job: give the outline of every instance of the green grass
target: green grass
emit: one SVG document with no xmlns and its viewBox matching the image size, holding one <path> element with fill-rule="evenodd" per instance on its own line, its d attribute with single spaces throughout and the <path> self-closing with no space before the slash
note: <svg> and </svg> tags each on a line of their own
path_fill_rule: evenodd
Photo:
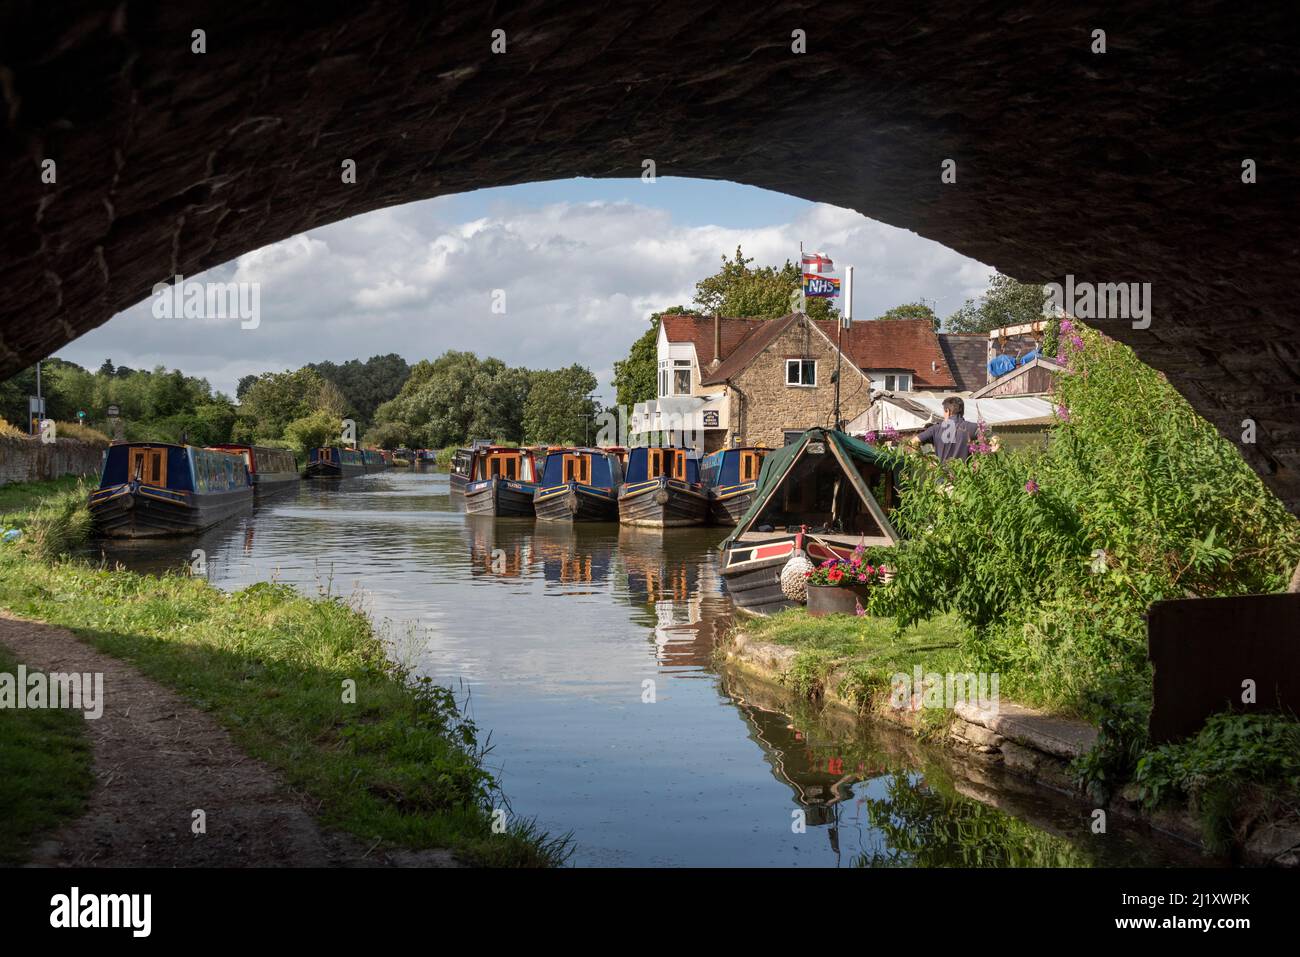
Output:
<svg viewBox="0 0 1300 957">
<path fill-rule="evenodd" d="M 26 862 L 33 844 L 42 836 L 81 813 L 92 785 L 91 753 L 82 712 L 63 709 L 20 710 L 0 709 L 0 866 L 15 866 Z M 19 660 L 0 646 L 0 673 L 16 674 Z"/>
<path fill-rule="evenodd" d="M 390 662 L 367 617 L 336 597 L 305 598 L 286 585 L 258 584 L 230 595 L 182 574 L 158 577 L 92 567 L 83 561 L 39 558 L 26 548 L 0 545 L 0 605 L 24 616 L 67 627 L 101 651 L 120 657 L 214 715 L 245 751 L 278 769 L 288 782 L 318 800 L 320 820 L 364 839 L 407 848 L 450 848 L 469 864 L 539 867 L 561 863 L 570 851 L 567 836 L 555 839 L 511 814 L 506 832 L 492 834 L 491 811 L 505 802 L 496 780 L 486 771 L 477 728 L 464 716 L 449 690 L 428 682 L 414 683 Z M 33 505 L 50 488 L 30 489 L 17 525 L 30 527 L 56 505 Z M 11 487 L 2 500 L 12 508 L 23 503 L 20 491 Z M 344 702 L 345 682 L 355 682 L 355 703 Z"/>
<path fill-rule="evenodd" d="M 887 706 L 892 676 L 898 673 L 912 674 L 914 666 L 920 665 L 925 673 L 965 671 L 961 649 L 965 631 L 954 615 L 944 615 L 899 632 L 893 619 L 836 615 L 814 619 L 802 608 L 794 608 L 768 618 L 745 623 L 744 630 L 751 638 L 798 647 L 799 653 L 785 681 L 800 695 L 815 696 L 827 687 L 835 672 L 845 673 L 835 691 L 864 710 L 875 710 Z"/>
</svg>

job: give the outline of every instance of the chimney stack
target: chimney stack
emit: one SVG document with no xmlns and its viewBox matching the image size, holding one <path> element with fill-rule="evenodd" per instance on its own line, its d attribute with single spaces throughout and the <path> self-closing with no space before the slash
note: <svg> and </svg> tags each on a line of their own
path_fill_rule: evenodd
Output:
<svg viewBox="0 0 1300 957">
<path fill-rule="evenodd" d="M 714 353 L 712 365 L 715 369 L 721 362 L 721 338 L 720 319 L 719 315 L 715 311 L 714 322 Z"/>
</svg>

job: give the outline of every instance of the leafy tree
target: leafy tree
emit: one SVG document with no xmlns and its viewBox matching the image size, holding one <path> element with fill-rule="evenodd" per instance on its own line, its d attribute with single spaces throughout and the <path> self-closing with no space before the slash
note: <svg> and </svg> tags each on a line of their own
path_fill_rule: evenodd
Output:
<svg viewBox="0 0 1300 957">
<path fill-rule="evenodd" d="M 801 265 L 787 260 L 781 268 L 767 266 L 751 268 L 752 258 L 745 258 L 739 245 L 732 261 L 722 256 L 722 265 L 717 273 L 697 282 L 695 301 L 705 314 L 753 318 L 775 318 L 788 314 L 793 308 L 793 296 L 802 286 Z M 805 312 L 812 318 L 819 320 L 836 318 L 837 312 L 832 300 L 808 299 Z"/>
<path fill-rule="evenodd" d="M 239 379 L 236 390 L 236 399 L 241 401 L 249 388 L 260 378 L 254 374 L 250 374 L 244 376 Z"/>
<path fill-rule="evenodd" d="M 587 368 L 575 364 L 565 369 L 541 371 L 532 373 L 530 390 L 524 405 L 523 432 L 525 442 L 584 443 L 589 435 L 592 418 L 598 410 L 598 404 L 586 397 L 597 388 L 597 380 Z"/>
<path fill-rule="evenodd" d="M 96 373 L 99 376 L 113 377 L 116 371 L 111 359 L 106 359 Z"/>
<path fill-rule="evenodd" d="M 407 423 L 395 420 L 375 424 L 366 430 L 362 437 L 363 446 L 374 447 L 389 449 L 407 447 L 421 447 L 420 442 L 416 437 L 416 430 Z"/>
<path fill-rule="evenodd" d="M 471 352 L 448 351 L 435 360 L 417 362 L 397 397 L 379 407 L 375 415 L 375 425 L 405 423 L 415 432 L 409 439 L 423 447 L 440 448 L 465 441 L 469 437 L 483 437 L 518 442 L 522 435 L 523 406 L 529 390 L 530 375 L 525 369 L 511 368 L 496 358 L 480 359 Z"/>
<path fill-rule="evenodd" d="M 931 307 L 918 302 L 901 304 L 890 309 L 877 318 L 877 321 L 884 320 L 911 319 L 925 319 L 930 321 L 936 332 L 940 327 L 940 320 Z"/>
<path fill-rule="evenodd" d="M 322 408 L 321 404 L 325 381 L 313 368 L 305 367 L 298 370 L 263 374 L 245 391 L 234 433 L 237 441 L 251 441 L 280 438 L 290 422 L 303 418 Z"/>
<path fill-rule="evenodd" d="M 306 416 L 294 420 L 286 425 L 284 432 L 284 439 L 300 457 L 308 449 L 337 444 L 340 437 L 340 418 L 332 412 L 323 409 L 319 409 Z"/>
<path fill-rule="evenodd" d="M 398 396 L 412 369 L 401 355 L 391 354 L 374 356 L 364 362 L 355 359 L 339 364 L 328 362 L 315 363 L 310 366 L 339 389 L 344 398 L 347 410 L 363 427 L 372 423 L 378 406 Z"/>
<path fill-rule="evenodd" d="M 948 317 L 945 327 L 949 333 L 980 333 L 1007 326 L 1032 323 L 1043 319 L 1045 297 L 1041 285 L 1021 283 L 997 272 L 990 280 L 988 288 L 981 298 L 967 300 L 962 307 Z"/>
</svg>

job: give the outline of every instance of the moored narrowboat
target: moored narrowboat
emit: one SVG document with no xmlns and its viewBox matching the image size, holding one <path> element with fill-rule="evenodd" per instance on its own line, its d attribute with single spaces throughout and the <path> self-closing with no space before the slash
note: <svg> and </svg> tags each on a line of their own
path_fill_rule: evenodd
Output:
<svg viewBox="0 0 1300 957">
<path fill-rule="evenodd" d="M 534 517 L 534 498 L 537 487 L 537 473 L 534 455 L 532 450 L 499 446 L 486 446 L 475 451 L 469 478 L 464 491 L 465 506 L 467 513 L 503 517 Z"/>
<path fill-rule="evenodd" d="M 618 489 L 622 479 L 622 469 L 617 455 L 610 450 L 595 448 L 554 448 L 547 453 L 540 483 L 534 497 L 535 512 L 538 520 L 610 522 L 618 520 Z"/>
<path fill-rule="evenodd" d="M 624 480 L 618 495 L 619 521 L 624 524 L 647 527 L 673 527 L 703 525 L 707 522 L 709 501 L 707 492 L 699 480 L 699 455 L 692 449 L 669 447 L 636 447 L 629 451 Z"/>
<path fill-rule="evenodd" d="M 296 487 L 301 479 L 293 453 L 288 450 L 243 444 L 227 443 L 207 447 L 211 449 L 241 456 L 248 471 L 250 481 L 258 498 L 277 492 Z"/>
<path fill-rule="evenodd" d="M 782 581 L 782 574 L 794 558 L 816 565 L 829 559 L 851 560 L 856 546 L 889 546 L 897 543 L 898 535 L 870 488 L 881 486 L 887 503 L 892 500 L 894 475 L 876 449 L 841 432 L 819 428 L 806 431 L 798 440 L 765 456 L 752 504 L 722 545 L 723 556 L 721 574 L 734 606 L 747 613 L 764 616 L 801 603 L 797 596 L 801 582 Z M 791 570 L 797 572 L 804 562 L 797 560 Z"/>
<path fill-rule="evenodd" d="M 99 486 L 89 497 L 89 508 L 96 533 L 113 538 L 151 538 L 200 532 L 224 520 L 249 511 L 255 494 L 242 455 L 190 446 L 158 443 L 123 443 L 110 446 L 105 454 Z"/>
<path fill-rule="evenodd" d="M 331 479 L 350 477 L 366 473 L 365 463 L 360 450 L 344 447 L 322 447 L 309 450 L 308 461 L 303 477 L 310 479 L 322 478 Z"/>
<path fill-rule="evenodd" d="M 463 494 L 469 481 L 473 462 L 473 452 L 469 449 L 457 449 L 453 454 L 450 465 L 449 483 L 451 492 Z"/>
<path fill-rule="evenodd" d="M 701 481 L 710 494 L 709 519 L 711 524 L 732 527 L 740 520 L 752 503 L 763 458 L 770 450 L 764 447 L 736 447 L 717 451 L 704 457 L 700 466 Z"/>
<path fill-rule="evenodd" d="M 366 473 L 381 472 L 387 469 L 390 464 L 389 459 L 383 451 L 376 449 L 363 449 L 361 452 L 363 468 Z"/>
</svg>

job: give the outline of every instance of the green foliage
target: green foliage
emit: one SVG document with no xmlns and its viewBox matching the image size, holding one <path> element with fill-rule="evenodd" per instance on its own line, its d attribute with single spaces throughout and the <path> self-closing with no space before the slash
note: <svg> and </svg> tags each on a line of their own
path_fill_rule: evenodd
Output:
<svg viewBox="0 0 1300 957">
<path fill-rule="evenodd" d="M 940 329 L 940 320 L 931 307 L 923 303 L 917 303 L 906 303 L 893 307 L 877 318 L 877 321 L 884 320 L 913 319 L 924 319 L 930 321 L 935 331 Z"/>
<path fill-rule="evenodd" d="M 309 449 L 338 444 L 341 440 L 341 421 L 337 414 L 324 410 L 319 410 L 287 424 L 284 430 L 284 439 L 301 459 Z"/>
<path fill-rule="evenodd" d="M 308 365 L 339 390 L 344 411 L 354 417 L 360 430 L 370 425 L 379 406 L 397 396 L 410 374 L 410 367 L 404 358 L 395 353 L 381 356 L 374 356 L 364 362 L 354 359 L 338 364 L 327 361 Z"/>
<path fill-rule="evenodd" d="M 18 540 L 17 548 L 24 553 L 47 562 L 70 553 L 88 541 L 92 530 L 92 522 L 88 507 L 88 496 L 92 487 L 84 480 L 78 480 L 73 486 L 60 488 L 51 494 L 41 496 L 39 503 L 26 510 L 16 523 L 23 533 Z"/>
<path fill-rule="evenodd" d="M 509 367 L 497 358 L 481 359 L 471 352 L 449 351 L 433 361 L 424 360 L 416 364 L 398 396 L 377 408 L 375 424 L 395 423 L 409 427 L 408 444 L 426 448 L 441 447 L 463 442 L 472 436 L 519 442 L 522 438 L 524 407 L 531 382 L 531 374 L 526 369 Z"/>
<path fill-rule="evenodd" d="M 671 314 L 696 314 L 677 306 L 652 315 L 649 328 L 632 345 L 626 358 L 615 362 L 613 384 L 616 391 L 616 402 L 630 410 L 635 404 L 657 398 L 657 340 L 662 315 Z"/>
<path fill-rule="evenodd" d="M 327 389 L 327 381 L 312 367 L 304 367 L 294 371 L 263 374 L 246 389 L 238 411 L 238 420 L 233 431 L 235 441 L 250 442 L 284 437 L 286 427 L 292 422 L 306 418 L 319 411 L 325 410 L 335 414 L 335 432 L 341 429 L 337 387 Z"/>
<path fill-rule="evenodd" d="M 1198 815 L 1206 843 L 1212 851 L 1221 852 L 1231 846 L 1233 825 L 1243 808 L 1250 802 L 1265 803 L 1269 794 L 1300 793 L 1300 724 L 1293 715 L 1220 713 L 1210 717 L 1200 732 L 1187 741 L 1159 746 L 1147 752 L 1137 763 L 1133 777 L 1138 799 L 1151 809 L 1172 798 L 1189 798 Z"/>
<path fill-rule="evenodd" d="M 597 388 L 597 379 L 585 367 L 575 364 L 565 369 L 537 371 L 533 373 L 523 413 L 523 441 L 527 443 L 541 442 L 583 444 L 595 433 L 594 417 L 598 411 L 598 404 L 586 397 Z"/>
<path fill-rule="evenodd" d="M 1066 710 L 1090 714 L 1089 693 L 1101 690 L 1108 675 L 1119 675 L 1135 688 L 1150 686 L 1143 615 L 1152 601 L 1168 598 L 1268 592 L 1280 589 L 1300 555 L 1300 526 L 1225 440 L 1156 372 L 1140 362 L 1129 349 L 1094 332 L 1063 326 L 1070 368 L 1056 383 L 1063 416 L 1045 453 L 981 455 L 940 468 L 931 457 L 901 450 L 890 454 L 905 470 L 900 504 L 892 517 L 907 539 L 893 557 L 897 579 L 873 594 L 869 611 L 911 623 L 951 609 L 973 630 L 972 651 L 983 669 L 1003 673 L 1003 692 Z"/>
<path fill-rule="evenodd" d="M 23 865 L 39 838 L 64 822 L 74 819 L 83 809 L 94 782 L 91 751 L 86 730 L 87 722 L 80 712 L 61 708 L 26 709 L 0 708 L 0 867 Z M 19 663 L 7 650 L 0 646 L 0 672 L 14 674 Z"/>
<path fill-rule="evenodd" d="M 788 260 L 779 268 L 773 266 L 751 267 L 753 257 L 745 258 L 739 245 L 731 261 L 724 254 L 719 272 L 696 283 L 695 302 L 705 314 L 752 318 L 778 318 L 798 308 L 793 297 L 802 287 L 801 265 Z M 837 319 L 837 309 L 831 300 L 813 299 L 806 302 L 806 312 L 813 320 Z"/>
<path fill-rule="evenodd" d="M 1045 296 L 1042 285 L 1022 283 L 996 272 L 991 278 L 987 290 L 981 298 L 968 300 L 948 318 L 945 324 L 946 331 L 954 333 L 980 333 L 1007 326 L 1036 322 L 1044 318 Z"/>
</svg>

